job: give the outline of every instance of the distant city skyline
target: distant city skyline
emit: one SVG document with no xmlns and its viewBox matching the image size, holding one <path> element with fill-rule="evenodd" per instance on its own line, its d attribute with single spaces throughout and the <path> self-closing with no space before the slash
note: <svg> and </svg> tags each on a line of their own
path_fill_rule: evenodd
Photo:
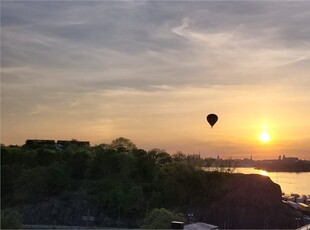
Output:
<svg viewBox="0 0 310 230">
<path fill-rule="evenodd" d="M 13 1 L 1 1 L 1 143 L 22 145 L 26 139 L 74 139 L 90 141 L 92 145 L 109 142 L 119 137 L 128 138 L 140 148 L 148 150 L 154 148 L 164 149 L 171 154 L 181 151 L 185 153 L 201 153 L 206 156 L 231 158 L 243 158 L 252 153 L 254 159 L 271 159 L 280 155 L 294 156 L 310 160 L 310 33 L 309 29 L 310 13 L 310 2 L 304 1 L 217 1 Z M 211 129 L 205 117 L 211 113 L 218 114 L 218 123 Z"/>
</svg>

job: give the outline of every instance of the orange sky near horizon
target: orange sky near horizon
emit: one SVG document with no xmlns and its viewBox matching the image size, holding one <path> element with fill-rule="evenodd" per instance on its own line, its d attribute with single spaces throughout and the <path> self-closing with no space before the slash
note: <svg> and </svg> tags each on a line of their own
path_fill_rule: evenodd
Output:
<svg viewBox="0 0 310 230">
<path fill-rule="evenodd" d="M 73 111 L 67 111 L 60 118 L 58 111 L 52 111 L 25 116 L 25 124 L 19 124 L 20 130 L 8 129 L 14 124 L 6 123 L 2 126 L 7 129 L 6 135 L 18 141 L 4 144 L 23 144 L 26 139 L 70 139 L 89 140 L 92 144 L 109 143 L 114 139 L 122 136 L 131 140 L 139 147 L 148 150 L 152 148 L 161 148 L 166 150 L 171 154 L 180 151 L 187 153 L 196 153 L 200 152 L 202 156 L 208 156 L 215 157 L 219 155 L 224 158 L 243 158 L 252 155 L 254 159 L 265 159 L 276 158 L 280 155 L 295 156 L 304 159 L 308 159 L 309 135 L 307 131 L 310 125 L 303 122 L 309 118 L 300 115 L 293 102 L 281 107 L 273 106 L 277 102 L 268 103 L 258 96 L 250 97 L 253 92 L 259 92 L 256 86 L 252 89 L 243 86 L 237 90 L 229 89 L 229 96 L 226 96 L 227 89 L 219 87 L 209 90 L 202 88 L 189 88 L 168 93 L 168 97 L 158 92 L 152 105 L 148 102 L 154 98 L 154 93 L 136 92 L 129 92 L 125 90 L 112 96 L 114 108 L 110 116 L 116 119 L 88 119 L 82 120 L 78 117 L 72 117 Z M 205 119 L 209 112 L 215 112 L 220 118 L 212 129 Z M 259 139 L 261 132 L 265 130 L 264 126 L 268 126 L 267 130 L 272 139 L 267 143 L 262 143 Z M 131 94 L 123 104 L 122 97 Z M 276 97 L 283 98 L 280 91 Z M 37 122 L 27 122 L 28 118 Z M 273 88 L 269 93 L 275 93 Z M 248 94 L 246 100 L 242 99 Z M 264 89 L 265 94 L 269 91 Z M 284 93 L 289 97 L 286 90 Z"/>
<path fill-rule="evenodd" d="M 22 145 L 26 139 L 69 139 L 88 140 L 93 144 L 108 143 L 119 137 L 128 138 L 140 148 L 148 150 L 155 148 L 165 149 L 171 154 L 181 151 L 185 153 L 200 153 L 204 157 L 240 158 L 275 159 L 280 155 L 293 156 L 310 160 L 310 48 L 308 27 L 310 2 L 241 2 L 180 2 L 177 11 L 173 2 L 82 2 L 78 3 L 48 1 L 41 3 L 36 1 L 32 2 L 4 1 L 1 7 L 1 58 L 1 143 Z M 212 130 L 205 119 L 208 113 L 216 113 L 219 119 Z M 258 139 L 264 128 L 272 137 L 266 144 Z"/>
</svg>

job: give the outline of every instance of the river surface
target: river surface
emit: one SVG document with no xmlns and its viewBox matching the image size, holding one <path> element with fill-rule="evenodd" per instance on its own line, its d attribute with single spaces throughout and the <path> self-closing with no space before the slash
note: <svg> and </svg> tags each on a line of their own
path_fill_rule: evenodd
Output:
<svg viewBox="0 0 310 230">
<path fill-rule="evenodd" d="M 254 174 L 258 174 L 270 177 L 271 180 L 276 183 L 280 185 L 282 192 L 287 193 L 285 194 L 292 193 L 297 193 L 301 195 L 303 195 L 301 194 L 310 195 L 310 172 L 297 173 L 287 172 L 267 172 L 263 170 L 259 170 L 254 168 L 246 168 L 240 167 L 235 169 L 234 173 Z"/>
</svg>

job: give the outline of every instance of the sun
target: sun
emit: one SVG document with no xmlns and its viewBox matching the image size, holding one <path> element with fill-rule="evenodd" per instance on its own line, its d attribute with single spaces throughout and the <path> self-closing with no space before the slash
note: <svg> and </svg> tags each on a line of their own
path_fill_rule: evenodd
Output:
<svg viewBox="0 0 310 230">
<path fill-rule="evenodd" d="M 263 130 L 260 135 L 259 138 L 259 140 L 265 143 L 269 142 L 271 138 L 270 134 L 265 130 Z"/>
</svg>

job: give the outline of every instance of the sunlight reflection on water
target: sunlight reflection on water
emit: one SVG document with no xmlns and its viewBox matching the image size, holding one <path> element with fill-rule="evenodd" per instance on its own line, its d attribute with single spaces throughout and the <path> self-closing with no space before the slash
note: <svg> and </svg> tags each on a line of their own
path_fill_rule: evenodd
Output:
<svg viewBox="0 0 310 230">
<path fill-rule="evenodd" d="M 259 174 L 264 176 L 268 176 L 268 172 L 264 170 L 260 170 L 259 173 Z"/>
<path fill-rule="evenodd" d="M 235 173 L 253 174 L 257 174 L 270 177 L 271 180 L 276 183 L 280 185 L 281 187 L 282 192 L 287 193 L 294 193 L 310 195 L 310 172 L 297 173 L 283 172 L 268 172 L 263 170 L 259 170 L 252 168 L 236 168 Z"/>
</svg>

